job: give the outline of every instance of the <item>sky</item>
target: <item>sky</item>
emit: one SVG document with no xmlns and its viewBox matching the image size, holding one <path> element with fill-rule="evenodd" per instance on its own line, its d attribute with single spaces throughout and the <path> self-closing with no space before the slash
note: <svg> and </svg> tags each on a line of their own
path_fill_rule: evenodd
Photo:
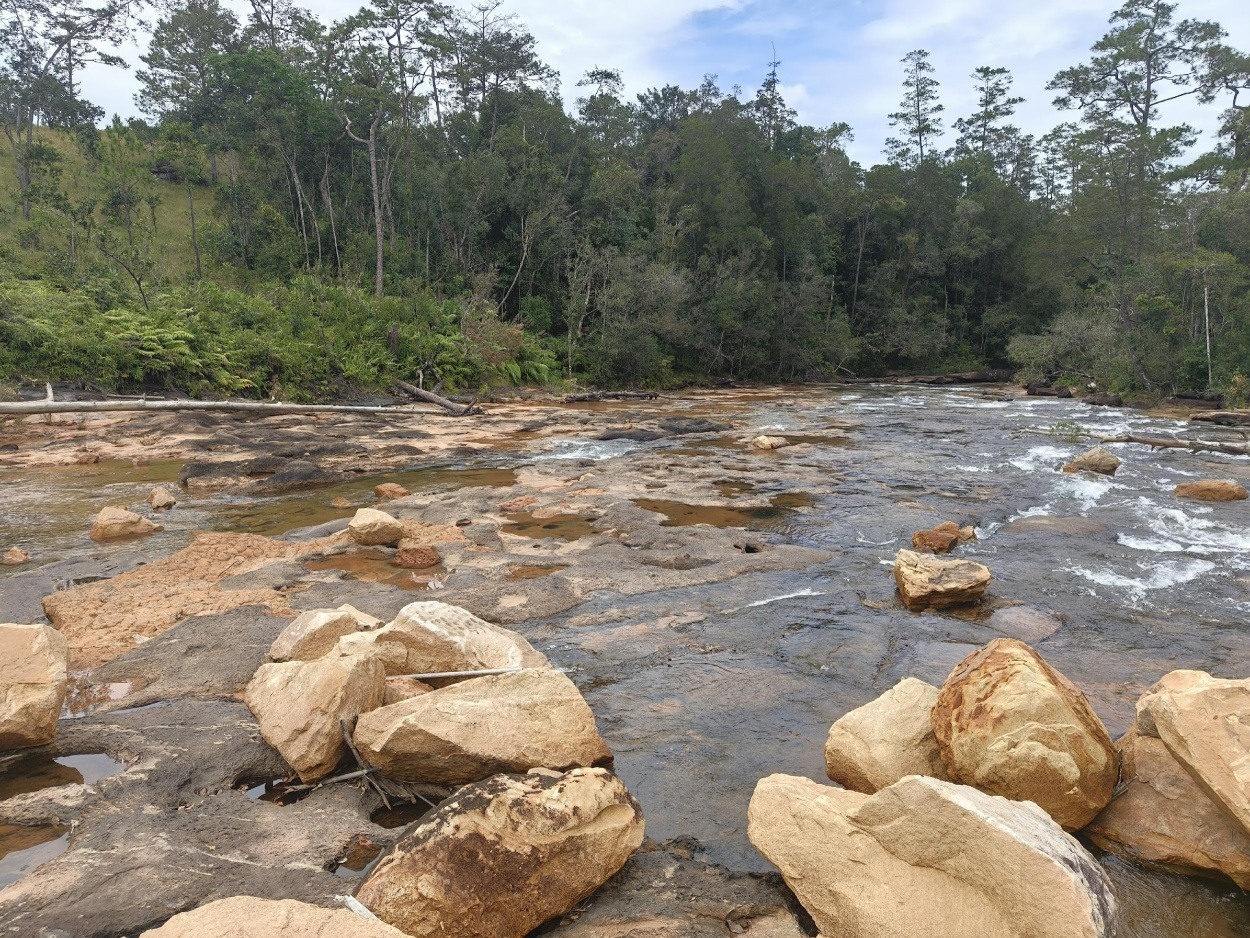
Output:
<svg viewBox="0 0 1250 938">
<path fill-rule="evenodd" d="M 517 15 L 535 35 L 541 57 L 560 72 L 566 101 L 573 106 L 578 78 L 593 66 L 620 69 L 629 95 L 670 83 L 693 88 L 707 74 L 716 74 L 723 89 L 739 85 L 745 94 L 754 93 L 775 53 L 786 99 L 802 122 L 820 126 L 843 120 L 854 129 L 851 157 L 866 163 L 877 162 L 889 131 L 887 114 L 896 109 L 901 95 L 901 58 L 914 48 L 928 49 L 939 80 L 947 125 L 973 109 L 972 70 L 981 65 L 1008 67 L 1015 75 L 1015 92 L 1026 99 L 1015 120 L 1025 131 L 1041 135 L 1064 118 L 1049 104 L 1055 95 L 1044 87 L 1058 70 L 1085 60 L 1090 46 L 1106 31 L 1110 14 L 1120 5 L 1114 0 L 760 0 L 507 0 L 504 9 Z M 1215 19 L 1227 30 L 1229 44 L 1250 51 L 1250 3 L 1245 0 L 1177 0 L 1179 18 Z M 85 84 L 86 96 L 110 114 L 136 115 L 134 72 L 95 65 Z M 1209 134 L 1216 122 L 1216 110 L 1181 102 L 1166 118 L 1187 121 Z M 351 13 L 361 4 L 342 0 L 303 0 L 302 4 L 327 20 Z M 138 47 L 119 51 L 137 65 Z M 226 0 L 238 10 L 246 9 L 246 0 Z"/>
</svg>

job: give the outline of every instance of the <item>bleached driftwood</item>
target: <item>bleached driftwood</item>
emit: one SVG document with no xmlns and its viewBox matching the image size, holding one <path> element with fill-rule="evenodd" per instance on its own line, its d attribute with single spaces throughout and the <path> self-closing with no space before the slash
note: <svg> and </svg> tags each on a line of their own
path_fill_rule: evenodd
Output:
<svg viewBox="0 0 1250 938">
<path fill-rule="evenodd" d="M 457 403 L 432 392 L 407 382 L 397 380 L 394 387 L 418 400 L 441 407 L 453 416 L 460 417 L 483 413 L 477 406 L 477 399 L 472 400 L 466 405 Z"/>
</svg>

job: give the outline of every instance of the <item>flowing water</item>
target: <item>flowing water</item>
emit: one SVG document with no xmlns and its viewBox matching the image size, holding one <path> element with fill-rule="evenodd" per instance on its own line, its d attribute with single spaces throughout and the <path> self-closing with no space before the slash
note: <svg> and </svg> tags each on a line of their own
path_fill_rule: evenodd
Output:
<svg viewBox="0 0 1250 938">
<path fill-rule="evenodd" d="M 703 506 L 660 500 L 637 503 L 664 516 L 669 527 L 705 523 L 746 528 L 764 539 L 822 548 L 833 557 L 802 572 L 759 573 L 690 588 L 642 594 L 595 592 L 566 614 L 518 626 L 580 685 L 616 755 L 616 768 L 646 810 L 649 837 L 686 839 L 701 858 L 737 869 L 768 869 L 745 837 L 746 804 L 757 779 L 774 771 L 823 778 L 822 744 L 832 721 L 910 675 L 939 685 L 957 661 L 1000 633 L 994 611 L 1018 603 L 1054 614 L 1062 626 L 1030 640 L 1086 694 L 1115 737 L 1130 726 L 1137 697 L 1169 670 L 1195 667 L 1225 678 L 1250 676 L 1250 640 L 1241 622 L 1250 608 L 1250 502 L 1212 505 L 1175 499 L 1176 483 L 1206 476 L 1250 482 L 1250 460 L 1117 446 L 1124 464 L 1115 477 L 1062 474 L 1061 464 L 1092 444 L 1066 435 L 1075 425 L 1094 433 L 1187 431 L 1179 421 L 1053 399 L 997 397 L 974 389 L 855 387 L 721 393 L 630 408 L 733 422 L 733 436 L 652 441 L 518 438 L 499 460 L 575 460 L 595 466 L 654 456 L 712 473 L 710 483 L 725 499 L 770 497 L 770 507 Z M 177 465 L 101 466 L 0 473 L 6 512 L 0 523 L 0 544 L 16 543 L 55 557 L 93 549 L 83 533 L 100 505 L 140 500 L 152 483 L 176 478 Z M 397 481 L 411 489 L 509 483 L 511 470 L 477 464 L 414 471 L 286 496 L 185 496 L 151 546 L 175 546 L 195 527 L 275 533 L 353 513 L 330 505 L 336 496 L 363 503 L 376 481 Z M 1124 938 L 1206 938 L 1250 934 L 1250 897 L 1234 887 L 1145 870 L 1105 856 L 1122 902 Z M 895 602 L 889 564 L 914 531 L 945 520 L 975 525 L 979 539 L 959 550 L 993 570 L 992 603 L 984 610 L 959 615 L 911 614 Z M 502 531 L 573 542 L 592 533 L 591 519 L 572 514 L 540 519 L 522 512 Z M 745 453 L 740 440 L 762 433 L 788 437 L 796 446 L 768 453 Z M 734 478 L 745 462 L 770 467 L 769 484 Z M 514 578 L 543 581 L 557 566 L 513 569 Z"/>
</svg>

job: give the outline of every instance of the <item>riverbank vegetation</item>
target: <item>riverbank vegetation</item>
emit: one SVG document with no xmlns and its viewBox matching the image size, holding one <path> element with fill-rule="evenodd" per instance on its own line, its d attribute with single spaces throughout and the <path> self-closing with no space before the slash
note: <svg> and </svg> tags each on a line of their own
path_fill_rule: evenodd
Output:
<svg viewBox="0 0 1250 938">
<path fill-rule="evenodd" d="M 1250 57 L 1226 46 L 1221 28 L 1158 0 L 1128 0 L 1085 62 L 1058 73 L 1049 86 L 1060 123 L 1043 137 L 1017 129 L 1011 74 L 988 63 L 968 76 L 938 76 L 921 49 L 903 60 L 903 91 L 885 161 L 866 168 L 848 157 L 849 126 L 803 126 L 782 96 L 779 63 L 769 64 L 755 93 L 725 92 L 711 75 L 698 88 L 661 87 L 627 100 L 618 72 L 591 70 L 570 114 L 526 27 L 492 4 L 463 12 L 416 0 L 380 0 L 335 23 L 275 0 L 240 18 L 215 0 L 180 0 L 161 7 L 138 73 L 144 119 L 103 125 L 79 71 L 135 25 L 135 0 L 76 5 L 70 19 L 33 0 L 1 2 L 0 122 L 11 157 L 0 205 L 0 381 L 73 380 L 113 389 L 170 386 L 201 394 L 319 397 L 387 387 L 396 378 L 456 389 L 574 379 L 609 385 L 660 386 L 686 380 L 791 380 L 1012 366 L 1031 378 L 1057 378 L 1146 395 L 1211 389 L 1244 396 L 1250 371 Z M 1171 115 L 1178 102 L 1198 102 L 1223 114 L 1219 140 L 1205 142 Z M 973 81 L 979 103 L 973 114 L 947 114 L 939 82 Z"/>
</svg>

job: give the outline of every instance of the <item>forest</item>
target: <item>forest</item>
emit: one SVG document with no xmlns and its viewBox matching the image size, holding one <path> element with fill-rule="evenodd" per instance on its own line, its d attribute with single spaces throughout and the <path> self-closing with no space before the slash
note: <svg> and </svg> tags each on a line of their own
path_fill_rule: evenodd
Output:
<svg viewBox="0 0 1250 938">
<path fill-rule="evenodd" d="M 565 382 L 621 387 L 666 387 L 688 382 L 789 382 L 1009 367 L 1028 380 L 1057 380 L 1148 397 L 1212 389 L 1237 402 L 1250 395 L 1250 56 L 1227 45 L 1224 29 L 1160 0 L 1127 0 L 1086 57 L 1050 80 L 1056 125 L 1042 137 L 1025 133 L 1012 122 L 1019 98 L 1009 71 L 990 62 L 958 75 L 938 75 L 923 49 L 899 63 L 900 97 L 884 162 L 865 167 L 847 156 L 851 126 L 804 126 L 782 95 L 781 62 L 762 63 L 758 90 L 723 89 L 711 74 L 695 89 L 666 85 L 627 99 L 621 73 L 600 67 L 582 76 L 571 108 L 525 26 L 495 2 L 462 10 L 426 0 L 381 0 L 330 23 L 284 0 L 253 0 L 245 18 L 215 0 L 172 0 L 155 8 L 138 0 L 0 0 L 0 121 L 9 158 L 0 181 L 0 383 L 64 381 L 107 390 L 170 388 L 208 396 L 332 398 L 385 389 L 396 379 L 454 390 Z M 142 119 L 106 121 L 81 78 L 89 62 L 119 63 L 111 48 L 134 34 L 150 37 L 136 69 Z M 1218 140 L 1171 118 L 1179 101 L 1219 113 Z M 941 86 L 971 81 L 977 108 L 959 116 L 945 111 Z"/>
</svg>

